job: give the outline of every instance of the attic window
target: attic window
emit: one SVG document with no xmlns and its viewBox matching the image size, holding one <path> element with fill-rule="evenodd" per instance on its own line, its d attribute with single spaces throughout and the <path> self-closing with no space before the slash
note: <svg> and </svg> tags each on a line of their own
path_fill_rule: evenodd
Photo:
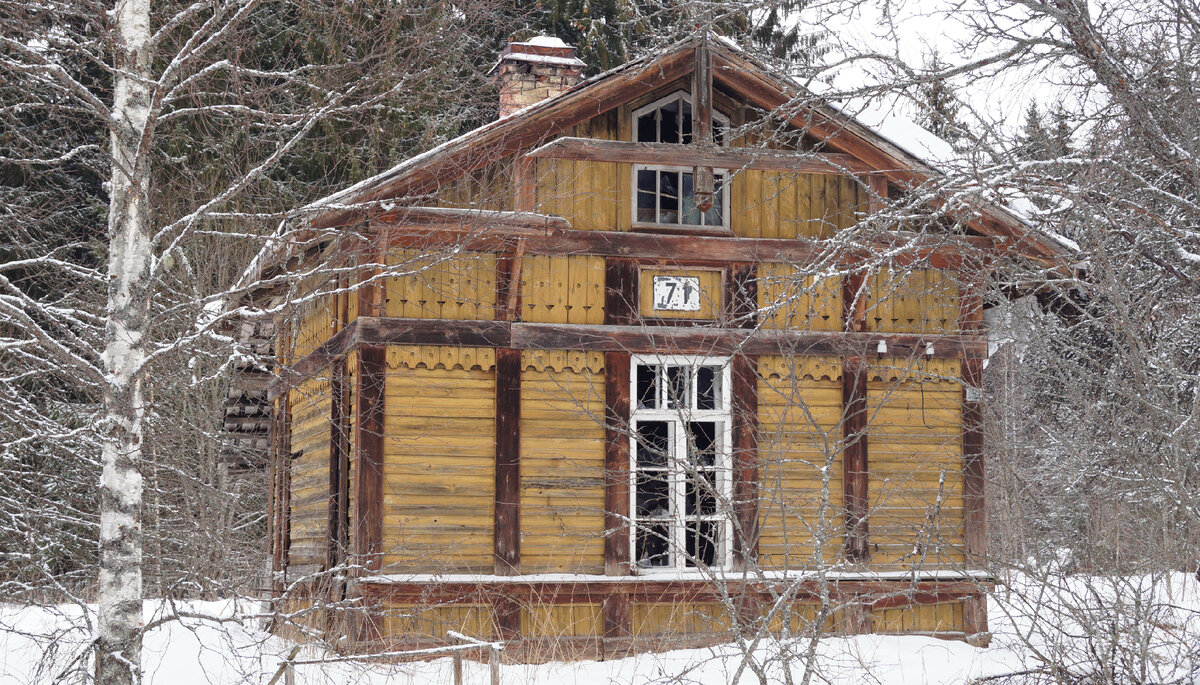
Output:
<svg viewBox="0 0 1200 685">
<path fill-rule="evenodd" d="M 716 191 L 714 206 L 706 212 L 700 212 L 695 205 L 692 168 L 640 164 L 633 167 L 633 222 L 640 225 L 678 227 L 722 228 L 728 226 L 728 192 L 725 173 L 715 173 Z M 682 144 L 693 143 L 693 120 L 690 94 L 685 91 L 678 91 L 634 111 L 636 142 Z M 715 110 L 713 116 L 714 141 L 719 145 L 725 145 L 729 119 Z"/>
</svg>

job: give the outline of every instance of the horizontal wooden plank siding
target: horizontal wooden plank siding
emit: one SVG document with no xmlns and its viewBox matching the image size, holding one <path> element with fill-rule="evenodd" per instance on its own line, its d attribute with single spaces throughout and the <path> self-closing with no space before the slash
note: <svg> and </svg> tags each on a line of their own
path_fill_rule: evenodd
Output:
<svg viewBox="0 0 1200 685">
<path fill-rule="evenodd" d="M 495 429 L 495 356 L 492 350 L 445 348 L 417 349 L 396 346 L 388 347 L 383 521 L 385 571 L 493 572 L 493 516 Z"/>
<path fill-rule="evenodd" d="M 290 519 L 289 568 L 291 573 L 303 575 L 323 568 L 326 564 L 329 541 L 330 449 L 330 428 L 331 396 L 330 381 L 327 368 L 323 373 L 304 382 L 290 392 L 288 398 L 292 413 L 290 446 L 291 456 L 285 454 L 285 461 L 290 462 L 291 490 L 289 512 Z"/>
<path fill-rule="evenodd" d="M 604 573 L 604 461 L 605 457 L 604 394 L 604 356 L 600 353 L 557 351 L 526 352 L 522 356 L 521 401 L 521 568 L 524 573 L 553 572 Z"/>
<path fill-rule="evenodd" d="M 813 568 L 819 563 L 836 561 L 841 552 L 843 529 L 841 522 L 842 492 L 840 359 L 833 357 L 797 357 L 763 356 L 758 361 L 759 442 L 758 451 L 761 500 L 760 507 L 759 564 L 766 569 L 790 569 Z"/>
<path fill-rule="evenodd" d="M 873 565 L 880 568 L 962 566 L 964 559 L 961 363 L 956 360 L 933 360 L 887 357 L 872 360 L 868 370 L 868 426 L 871 448 L 868 492 Z"/>
</svg>

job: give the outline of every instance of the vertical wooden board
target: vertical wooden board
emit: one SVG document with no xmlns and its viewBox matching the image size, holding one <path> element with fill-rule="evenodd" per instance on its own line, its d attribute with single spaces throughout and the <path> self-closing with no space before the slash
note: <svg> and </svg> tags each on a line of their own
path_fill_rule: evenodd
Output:
<svg viewBox="0 0 1200 685">
<path fill-rule="evenodd" d="M 633 204 L 632 187 L 632 165 L 628 164 L 614 165 L 615 173 L 616 202 L 615 209 L 616 230 L 627 231 L 631 229 L 631 217 Z M 617 140 L 628 141 L 633 141 L 631 117 L 631 108 L 627 105 L 623 105 L 617 109 Z"/>
<path fill-rule="evenodd" d="M 520 275 L 521 303 L 522 309 L 521 320 L 531 322 L 544 322 L 544 314 L 546 294 L 545 281 L 548 268 L 548 257 L 543 255 L 525 255 L 522 260 L 522 267 Z"/>
<path fill-rule="evenodd" d="M 844 230 L 857 224 L 857 213 L 860 209 L 859 202 L 861 187 L 854 179 L 844 175 L 838 175 L 839 193 L 841 211 L 839 227 Z"/>
<path fill-rule="evenodd" d="M 518 350 L 501 348 L 496 350 L 495 395 L 495 418 L 494 507 L 493 538 L 494 572 L 498 575 L 515 575 L 521 571 L 520 519 L 521 429 L 521 393 L 522 353 Z"/>
<path fill-rule="evenodd" d="M 754 237 L 751 233 L 752 228 L 750 224 L 747 200 L 746 173 L 743 169 L 735 171 L 727 172 L 727 182 L 730 186 L 729 194 L 730 198 L 730 230 L 736 237 Z"/>
<path fill-rule="evenodd" d="M 551 323 L 568 323 L 568 291 L 570 286 L 569 261 L 568 255 L 554 255 L 549 258 L 548 291 L 548 314 Z"/>
<path fill-rule="evenodd" d="M 579 174 L 579 168 L 582 163 L 571 160 L 559 160 L 557 190 L 559 197 L 561 215 L 569 221 L 572 226 L 582 226 L 584 219 L 580 210 L 580 197 L 578 192 Z M 576 138 L 579 134 L 578 127 L 573 127 L 565 134 Z"/>
<path fill-rule="evenodd" d="M 795 190 L 795 237 L 806 238 L 813 238 L 817 236 L 812 220 L 812 200 L 811 196 L 812 174 L 796 174 L 794 178 Z"/>
<path fill-rule="evenodd" d="M 825 223 L 829 238 L 839 231 L 844 225 L 842 198 L 840 192 L 841 184 L 838 175 L 829 174 L 821 176 L 825 189 L 824 195 Z"/>
<path fill-rule="evenodd" d="M 629 532 L 629 480 L 630 458 L 629 434 L 631 357 L 629 353 L 609 352 L 605 354 L 605 419 L 606 423 L 605 444 L 605 528 L 604 563 L 606 575 L 626 575 L 631 574 Z"/>
<path fill-rule="evenodd" d="M 781 238 L 781 215 L 782 183 L 781 174 L 774 172 L 763 172 L 762 177 L 762 193 L 761 236 L 765 238 Z"/>
<path fill-rule="evenodd" d="M 752 237 L 759 238 L 763 237 L 763 172 L 752 170 L 745 171 L 746 181 L 745 213 L 748 223 L 746 237 Z"/>
<path fill-rule="evenodd" d="M 797 197 L 797 186 L 799 175 L 792 173 L 778 174 L 779 182 L 779 198 L 778 203 L 780 218 L 778 237 L 786 239 L 795 239 L 800 231 L 798 221 L 796 201 Z"/>
<path fill-rule="evenodd" d="M 734 567 L 748 568 L 755 564 L 758 556 L 759 534 L 759 477 L 760 473 L 757 442 L 758 426 L 758 391 L 756 367 L 756 359 L 741 354 L 731 359 L 731 390 L 733 469 L 733 504 L 735 531 L 733 542 Z"/>
<path fill-rule="evenodd" d="M 589 256 L 580 258 L 585 266 L 587 274 L 585 281 L 587 315 L 584 323 L 593 324 L 604 324 L 605 316 L 604 306 L 605 272 L 605 261 L 603 257 L 597 256 Z"/>
<path fill-rule="evenodd" d="M 829 201 L 827 197 L 825 175 L 811 175 L 810 180 L 810 215 L 812 219 L 812 226 L 811 237 L 818 239 L 826 239 L 832 237 L 833 233 L 828 223 L 829 207 Z"/>
</svg>

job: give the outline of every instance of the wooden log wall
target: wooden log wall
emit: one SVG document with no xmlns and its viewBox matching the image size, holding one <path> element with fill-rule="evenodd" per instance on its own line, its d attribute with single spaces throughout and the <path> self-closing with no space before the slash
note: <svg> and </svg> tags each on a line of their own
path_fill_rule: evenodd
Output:
<svg viewBox="0 0 1200 685">
<path fill-rule="evenodd" d="M 291 434 L 289 462 L 290 474 L 290 494 L 288 500 L 290 541 L 288 548 L 288 567 L 291 574 L 302 576 L 325 568 L 330 537 L 328 511 L 330 474 L 330 425 L 331 393 L 328 368 L 323 374 L 309 379 L 288 393 L 287 402 L 291 409 Z"/>
<path fill-rule="evenodd" d="M 957 360 L 931 360 L 884 357 L 872 361 L 867 372 L 867 402 L 871 449 L 868 476 L 871 557 L 872 565 L 878 568 L 937 567 L 962 568 L 965 562 L 964 550 L 961 363 Z"/>
<path fill-rule="evenodd" d="M 604 354 L 592 352 L 527 351 L 522 354 L 521 397 L 521 570 L 526 573 L 550 572 L 600 574 L 604 572 L 605 487 Z"/>
<path fill-rule="evenodd" d="M 842 409 L 841 370 L 840 359 L 835 357 L 804 357 L 762 356 L 758 361 L 760 505 L 759 565 L 765 569 L 797 569 L 814 568 L 818 562 L 831 563 L 841 558 L 844 533 L 842 521 L 842 459 L 840 454 Z M 826 502 L 822 517 L 822 502 Z"/>
<path fill-rule="evenodd" d="M 385 440 L 386 460 L 383 476 L 382 527 L 384 544 L 382 566 L 388 572 L 434 572 L 493 573 L 494 567 L 493 512 L 496 403 L 496 352 L 491 348 L 387 347 Z"/>
</svg>

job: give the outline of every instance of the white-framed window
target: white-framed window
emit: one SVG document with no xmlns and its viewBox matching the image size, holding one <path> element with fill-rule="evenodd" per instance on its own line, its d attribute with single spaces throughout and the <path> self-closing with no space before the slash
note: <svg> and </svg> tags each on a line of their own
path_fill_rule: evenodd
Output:
<svg viewBox="0 0 1200 685">
<path fill-rule="evenodd" d="M 692 168 L 657 165 L 634 165 L 632 175 L 633 195 L 632 220 L 635 224 L 672 227 L 705 228 L 722 228 L 728 226 L 728 191 L 725 172 L 714 172 L 715 187 L 714 206 L 706 212 L 701 212 L 695 207 L 693 172 Z M 633 137 L 636 142 L 689 144 L 693 138 L 693 123 L 690 93 L 678 91 L 636 110 L 634 114 Z M 729 118 L 713 110 L 714 143 L 725 145 Z"/>
<path fill-rule="evenodd" d="M 732 484 L 731 451 L 730 370 L 728 358 L 646 355 L 633 357 L 631 365 L 631 466 L 630 470 L 631 558 L 644 571 L 726 566 L 729 562 L 732 523 L 730 507 Z"/>
</svg>

